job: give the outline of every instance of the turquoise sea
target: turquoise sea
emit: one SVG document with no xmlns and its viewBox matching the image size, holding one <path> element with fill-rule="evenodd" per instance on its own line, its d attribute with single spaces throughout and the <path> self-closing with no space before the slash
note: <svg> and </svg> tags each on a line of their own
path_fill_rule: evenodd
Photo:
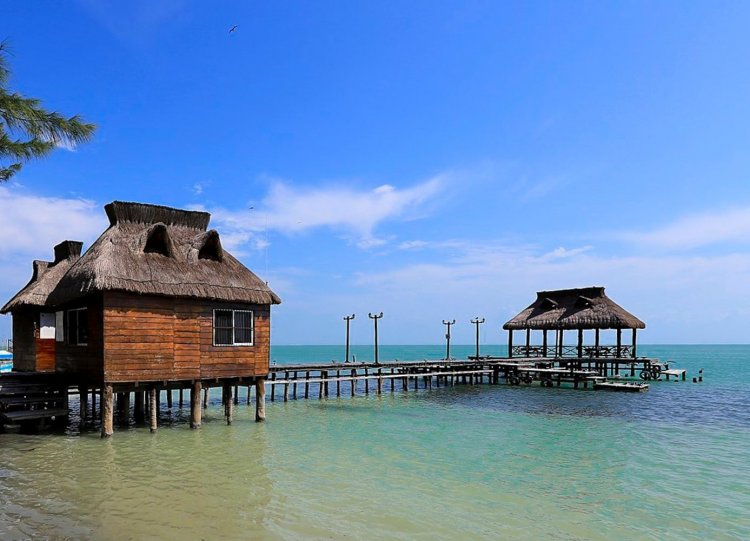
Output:
<svg viewBox="0 0 750 541">
<path fill-rule="evenodd" d="M 96 424 L 79 433 L 75 416 L 65 433 L 32 435 L 0 434 L 0 539 L 655 539 L 750 539 L 750 346 L 640 346 L 639 354 L 659 357 L 689 371 L 688 382 L 657 382 L 643 395 L 552 388 L 475 385 L 375 395 L 268 403 L 266 424 L 255 424 L 251 407 L 239 405 L 233 426 L 225 426 L 216 389 L 200 430 L 189 430 L 186 411 L 162 412 L 162 428 L 153 436 L 143 426 L 118 427 L 110 440 L 100 440 Z M 344 360 L 342 346 L 276 346 L 271 357 L 278 364 L 306 361 Z M 382 346 L 380 359 L 437 359 L 445 356 L 444 346 Z M 372 359 L 372 347 L 355 347 L 358 360 Z M 473 346 L 453 346 L 455 358 L 473 353 Z M 501 346 L 486 346 L 481 353 L 503 353 Z M 703 367 L 704 382 L 690 382 Z"/>
</svg>

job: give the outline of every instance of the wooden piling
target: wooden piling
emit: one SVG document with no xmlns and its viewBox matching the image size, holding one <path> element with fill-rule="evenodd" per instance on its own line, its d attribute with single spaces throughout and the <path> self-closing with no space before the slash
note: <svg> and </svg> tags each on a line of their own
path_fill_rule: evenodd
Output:
<svg viewBox="0 0 750 541">
<path fill-rule="evenodd" d="M 166 388 L 165 391 L 167 402 L 167 407 L 170 414 L 173 408 L 173 393 L 171 388 Z"/>
<path fill-rule="evenodd" d="M 336 379 L 337 377 L 336 384 L 336 396 L 339 397 L 341 396 L 340 387 L 340 370 L 337 370 L 336 373 Z"/>
<path fill-rule="evenodd" d="M 318 389 L 318 400 L 322 399 L 324 386 L 323 379 L 324 372 L 320 370 L 318 380 L 319 380 Z"/>
<path fill-rule="evenodd" d="M 191 409 L 191 415 L 190 426 L 192 429 L 196 429 L 200 428 L 202 421 L 201 394 L 201 381 L 195 381 L 192 386 L 190 395 Z"/>
<path fill-rule="evenodd" d="M 203 399 L 203 407 L 205 410 L 208 406 L 209 396 L 209 387 L 206 387 L 203 392 L 204 392 Z"/>
<path fill-rule="evenodd" d="M 258 378 L 256 381 L 256 422 L 261 422 L 265 421 L 266 417 L 265 408 L 265 378 Z"/>
<path fill-rule="evenodd" d="M 310 372 L 306 370 L 305 381 L 305 389 L 304 398 L 307 399 L 309 398 L 309 386 Z"/>
<path fill-rule="evenodd" d="M 79 386 L 79 410 L 80 422 L 81 426 L 85 425 L 88 413 L 87 411 L 88 405 L 88 391 L 86 386 Z"/>
<path fill-rule="evenodd" d="M 232 395 L 233 393 L 233 386 L 228 383 L 224 383 L 223 388 L 224 388 L 225 402 L 225 418 L 227 425 L 231 425 L 233 421 L 233 416 L 234 400 Z"/>
<path fill-rule="evenodd" d="M 369 376 L 369 371 L 367 367 L 366 366 L 364 370 L 365 372 L 365 394 L 368 395 L 369 395 L 369 381 L 368 374 Z"/>
<path fill-rule="evenodd" d="M 352 376 L 351 385 L 351 396 L 354 397 L 356 392 L 356 378 L 355 380 L 357 374 L 356 369 L 352 369 L 351 372 L 351 378 Z"/>
<path fill-rule="evenodd" d="M 283 401 L 287 403 L 289 396 L 289 372 L 285 372 L 285 377 L 284 390 Z"/>
<path fill-rule="evenodd" d="M 237 405 L 239 404 L 239 385 L 235 385 L 234 388 L 234 404 Z"/>
<path fill-rule="evenodd" d="M 113 436 L 113 398 L 114 396 L 112 384 L 103 384 L 101 392 L 102 419 L 101 430 L 101 437 L 105 438 Z"/>
<path fill-rule="evenodd" d="M 296 401 L 297 397 L 297 383 L 298 373 L 296 370 L 294 373 L 293 393 L 293 397 Z"/>
<path fill-rule="evenodd" d="M 377 393 L 378 395 L 382 394 L 382 385 L 383 381 L 382 376 L 382 369 L 379 368 L 378 370 L 377 389 Z"/>
<path fill-rule="evenodd" d="M 134 421 L 137 423 L 143 423 L 145 416 L 144 412 L 145 400 L 145 391 L 135 391 L 134 394 Z"/>
<path fill-rule="evenodd" d="M 275 402 L 275 384 L 274 382 L 276 378 L 276 374 L 274 371 L 271 375 L 270 397 L 271 402 Z"/>
<path fill-rule="evenodd" d="M 149 410 L 150 416 L 150 433 L 156 433 L 158 426 L 158 411 L 159 407 L 158 402 L 158 392 L 155 386 L 149 389 L 149 402 L 150 406 Z"/>
</svg>

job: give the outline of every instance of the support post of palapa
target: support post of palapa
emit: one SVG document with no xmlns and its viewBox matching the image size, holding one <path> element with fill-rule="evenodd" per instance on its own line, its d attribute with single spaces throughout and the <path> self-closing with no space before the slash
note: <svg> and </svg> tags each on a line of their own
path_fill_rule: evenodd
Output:
<svg viewBox="0 0 750 541">
<path fill-rule="evenodd" d="M 542 357 L 547 357 L 548 355 L 548 330 L 544 328 L 543 333 L 542 353 Z"/>
<path fill-rule="evenodd" d="M 81 385 L 83 386 L 79 386 L 79 404 L 80 422 L 81 426 L 85 425 L 88 413 L 87 411 L 88 405 L 88 391 L 85 385 Z"/>
<path fill-rule="evenodd" d="M 637 356 L 636 348 L 637 340 L 637 329 L 633 327 L 632 332 L 632 357 L 635 359 Z"/>
<path fill-rule="evenodd" d="M 256 422 L 261 422 L 265 421 L 266 417 L 265 408 L 265 378 L 258 378 L 256 381 Z"/>
<path fill-rule="evenodd" d="M 191 414 L 190 427 L 194 429 L 200 428 L 202 421 L 201 394 L 201 381 L 195 381 L 192 386 L 190 395 L 191 409 Z"/>
<path fill-rule="evenodd" d="M 112 384 L 103 384 L 101 390 L 101 401 L 100 401 L 102 410 L 101 415 L 102 422 L 101 425 L 101 437 L 105 438 L 113 436 L 113 421 L 114 411 L 113 404 L 114 396 Z"/>
<path fill-rule="evenodd" d="M 508 357 L 511 358 L 513 357 L 513 329 L 509 329 L 508 332 Z"/>
<path fill-rule="evenodd" d="M 579 327 L 578 332 L 577 353 L 578 358 L 582 358 L 583 356 L 583 329 Z"/>
</svg>

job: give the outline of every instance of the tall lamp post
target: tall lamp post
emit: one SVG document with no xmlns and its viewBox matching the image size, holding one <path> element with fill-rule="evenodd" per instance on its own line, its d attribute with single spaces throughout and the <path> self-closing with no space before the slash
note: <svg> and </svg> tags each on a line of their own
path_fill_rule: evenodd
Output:
<svg viewBox="0 0 750 541">
<path fill-rule="evenodd" d="M 476 317 L 476 318 L 471 320 L 471 323 L 475 325 L 476 329 L 476 353 L 475 355 L 478 360 L 480 351 L 479 347 L 480 341 L 480 325 L 485 322 L 485 318 L 481 318 Z"/>
<path fill-rule="evenodd" d="M 369 318 L 374 319 L 374 345 L 375 365 L 379 364 L 378 349 L 378 320 L 383 317 L 383 311 L 378 315 L 370 313 L 368 314 Z"/>
<path fill-rule="evenodd" d="M 446 338 L 446 360 L 450 360 L 450 346 L 451 330 L 451 326 L 456 323 L 455 319 L 451 321 L 443 320 L 442 323 L 447 326 L 447 331 L 445 336 Z"/>
<path fill-rule="evenodd" d="M 350 321 L 355 318 L 355 313 L 350 316 L 346 316 L 343 318 L 346 322 L 346 335 L 345 356 L 345 363 L 349 362 L 350 337 Z"/>
</svg>

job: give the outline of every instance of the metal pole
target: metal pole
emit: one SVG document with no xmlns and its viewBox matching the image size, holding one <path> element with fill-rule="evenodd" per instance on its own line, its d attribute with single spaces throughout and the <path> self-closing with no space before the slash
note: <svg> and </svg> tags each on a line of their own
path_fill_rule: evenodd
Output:
<svg viewBox="0 0 750 541">
<path fill-rule="evenodd" d="M 368 314 L 369 318 L 374 319 L 374 345 L 375 365 L 379 364 L 378 349 L 378 320 L 383 317 L 383 311 L 379 315 L 375 315 L 371 313 Z"/>
<path fill-rule="evenodd" d="M 450 360 L 450 348 L 451 326 L 456 323 L 455 319 L 451 321 L 442 320 L 442 323 L 447 326 L 447 331 L 445 336 L 446 338 L 446 360 Z"/>
<path fill-rule="evenodd" d="M 479 351 L 480 335 L 480 325 L 486 321 L 483 317 L 481 320 L 477 317 L 471 320 L 471 324 L 475 324 L 476 328 L 476 357 L 478 360 L 480 349 Z"/>
<path fill-rule="evenodd" d="M 349 357 L 350 335 L 350 321 L 355 318 L 355 313 L 350 316 L 346 316 L 343 318 L 346 322 L 346 335 L 345 358 L 345 363 L 349 363 Z"/>
</svg>

